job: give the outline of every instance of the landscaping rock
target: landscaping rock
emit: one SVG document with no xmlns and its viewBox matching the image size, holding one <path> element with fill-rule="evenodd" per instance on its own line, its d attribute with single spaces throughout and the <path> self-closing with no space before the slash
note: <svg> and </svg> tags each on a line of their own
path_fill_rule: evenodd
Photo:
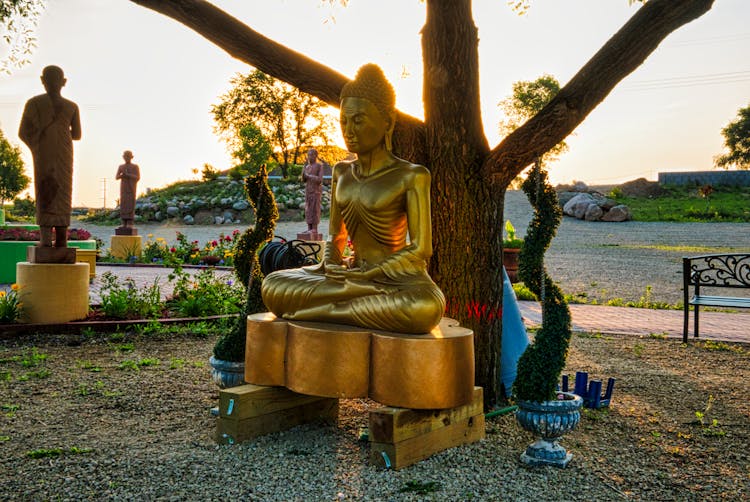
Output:
<svg viewBox="0 0 750 502">
<path fill-rule="evenodd" d="M 173 205 L 171 205 L 166 208 L 167 216 L 171 217 L 175 217 L 179 215 L 180 213 L 179 208 Z"/>
<path fill-rule="evenodd" d="M 235 202 L 232 206 L 233 209 L 237 211 L 243 211 L 249 208 L 249 203 L 246 201 L 237 201 L 239 202 Z"/>
<path fill-rule="evenodd" d="M 612 222 L 619 222 L 632 220 L 632 213 L 628 206 L 624 205 L 617 205 L 612 208 L 605 214 L 601 216 L 601 221 Z"/>
<path fill-rule="evenodd" d="M 194 219 L 192 215 L 185 215 L 183 219 L 184 223 L 188 225 L 192 225 L 195 223 Z"/>
<path fill-rule="evenodd" d="M 595 204 L 590 204 L 586 210 L 583 220 L 584 219 L 587 221 L 599 221 L 604 214 L 604 210 L 599 205 Z"/>
<path fill-rule="evenodd" d="M 629 208 L 614 201 L 597 192 L 590 193 L 582 192 L 575 195 L 564 204 L 563 209 L 563 214 L 588 221 L 625 221 L 632 218 Z M 613 215 L 607 216 L 615 207 L 619 208 Z"/>
</svg>

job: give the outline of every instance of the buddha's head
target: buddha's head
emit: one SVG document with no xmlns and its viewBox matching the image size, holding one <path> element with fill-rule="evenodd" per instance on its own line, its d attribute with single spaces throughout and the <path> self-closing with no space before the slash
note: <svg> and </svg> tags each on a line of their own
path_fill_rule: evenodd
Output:
<svg viewBox="0 0 750 502">
<path fill-rule="evenodd" d="M 130 162 L 134 157 L 133 153 L 129 150 L 125 150 L 123 153 L 123 158 L 126 162 Z"/>
<path fill-rule="evenodd" d="M 391 139 L 395 123 L 395 92 L 380 68 L 374 64 L 366 64 L 359 69 L 355 78 L 343 87 L 340 96 L 340 122 L 343 136 L 349 151 L 359 154 L 368 152 L 383 144 L 387 150 L 391 150 Z"/>
</svg>

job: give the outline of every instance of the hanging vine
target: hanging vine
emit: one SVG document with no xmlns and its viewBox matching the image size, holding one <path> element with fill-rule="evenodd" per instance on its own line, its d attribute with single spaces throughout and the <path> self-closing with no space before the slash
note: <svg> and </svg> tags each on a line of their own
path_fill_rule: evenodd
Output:
<svg viewBox="0 0 750 502">
<path fill-rule="evenodd" d="M 543 263 L 544 255 L 555 235 L 562 218 L 562 214 L 556 192 L 549 182 L 546 173 L 541 166 L 541 162 L 537 161 L 522 187 L 534 209 L 534 216 L 529 226 L 520 255 L 519 276 L 523 282 L 542 302 L 542 325 L 535 335 L 534 343 L 527 348 L 518 362 L 517 377 L 514 384 L 515 399 L 540 402 L 555 399 L 558 382 L 566 361 L 571 334 L 571 318 L 569 309 L 561 290 L 552 280 L 547 273 Z"/>
</svg>

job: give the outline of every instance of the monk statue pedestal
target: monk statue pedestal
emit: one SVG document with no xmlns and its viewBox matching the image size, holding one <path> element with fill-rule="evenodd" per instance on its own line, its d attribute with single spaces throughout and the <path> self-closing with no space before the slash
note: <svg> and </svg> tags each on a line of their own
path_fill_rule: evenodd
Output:
<svg viewBox="0 0 750 502">
<path fill-rule="evenodd" d="M 300 240 L 316 242 L 320 242 L 324 240 L 323 235 L 318 232 L 314 230 L 307 230 L 309 231 L 302 232 L 297 234 L 297 239 Z"/>
<path fill-rule="evenodd" d="M 117 227 L 114 234 L 111 238 L 110 247 L 110 255 L 115 258 L 128 261 L 132 256 L 139 257 L 142 250 L 142 237 L 137 234 L 137 229 L 133 227 Z"/>
<path fill-rule="evenodd" d="M 89 263 L 75 263 L 75 249 L 70 248 L 73 253 L 73 263 L 61 263 L 19 262 L 16 266 L 16 271 L 19 299 L 23 304 L 22 322 L 49 324 L 62 323 L 86 318 L 89 308 Z M 35 255 L 44 254 L 39 249 L 56 249 L 54 248 L 31 248 L 37 250 Z M 56 248 L 63 250 L 67 248 Z"/>
<path fill-rule="evenodd" d="M 233 388 L 220 392 L 239 394 L 231 398 L 243 408 L 261 406 L 249 394 L 261 395 L 267 400 L 269 393 L 279 394 L 272 401 L 287 403 L 273 418 L 245 420 L 244 426 L 227 414 L 220 416 L 216 436 L 220 442 L 239 441 L 260 435 L 258 429 L 271 422 L 278 431 L 281 423 L 288 422 L 289 428 L 311 420 L 332 419 L 333 400 L 341 398 L 370 398 L 387 406 L 371 413 L 370 420 L 382 432 L 374 437 L 372 463 L 382 465 L 386 456 L 388 467 L 399 468 L 412 464 L 444 449 L 479 440 L 484 437 L 482 389 L 474 386 L 474 359 L 473 332 L 447 317 L 428 334 L 402 334 L 327 323 L 287 321 L 268 313 L 248 315 L 246 345 L 245 380 L 250 386 Z M 246 416 L 248 412 L 240 412 L 235 417 Z"/>
<path fill-rule="evenodd" d="M 115 235 L 131 236 L 135 236 L 138 235 L 138 231 L 136 227 L 130 227 L 120 226 L 115 229 Z"/>
</svg>

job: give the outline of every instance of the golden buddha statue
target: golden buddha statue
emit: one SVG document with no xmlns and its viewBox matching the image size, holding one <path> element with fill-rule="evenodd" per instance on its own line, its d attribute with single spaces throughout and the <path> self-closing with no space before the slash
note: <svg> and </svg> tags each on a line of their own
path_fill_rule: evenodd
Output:
<svg viewBox="0 0 750 502">
<path fill-rule="evenodd" d="M 425 333 L 438 325 L 445 309 L 445 297 L 426 272 L 427 262 L 432 253 L 430 209 L 430 173 L 426 168 L 398 158 L 391 153 L 391 138 L 395 123 L 395 92 L 378 66 L 369 64 L 360 68 L 355 79 L 344 86 L 341 92 L 340 120 L 343 136 L 349 151 L 357 154 L 357 160 L 336 163 L 332 173 L 329 238 L 322 263 L 313 266 L 272 272 L 263 280 L 262 293 L 265 304 L 273 313 L 284 319 L 329 322 L 404 333 Z M 355 253 L 352 260 L 344 260 L 343 255 L 348 238 Z"/>
</svg>

